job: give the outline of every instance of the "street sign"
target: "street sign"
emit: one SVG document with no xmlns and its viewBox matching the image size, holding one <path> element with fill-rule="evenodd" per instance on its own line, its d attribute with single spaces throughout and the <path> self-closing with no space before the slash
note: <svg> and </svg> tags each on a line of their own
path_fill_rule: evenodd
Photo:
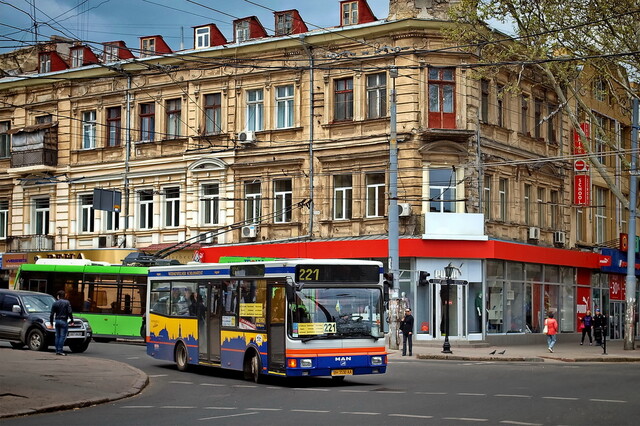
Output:
<svg viewBox="0 0 640 426">
<path fill-rule="evenodd" d="M 584 160 L 579 159 L 574 161 L 574 171 L 579 172 L 585 172 L 589 171 L 589 164 Z"/>
</svg>

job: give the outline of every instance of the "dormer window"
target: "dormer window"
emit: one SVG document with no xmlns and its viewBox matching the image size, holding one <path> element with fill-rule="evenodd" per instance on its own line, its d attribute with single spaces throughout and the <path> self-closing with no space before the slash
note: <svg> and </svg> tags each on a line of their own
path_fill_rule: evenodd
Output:
<svg viewBox="0 0 640 426">
<path fill-rule="evenodd" d="M 284 35 L 288 35 L 293 33 L 293 14 L 290 12 L 285 12 L 276 16 L 276 36 Z"/>
<path fill-rule="evenodd" d="M 41 53 L 39 57 L 39 72 L 42 73 L 47 73 L 51 71 L 51 57 L 50 53 Z"/>
<path fill-rule="evenodd" d="M 84 62 L 84 53 L 83 49 L 75 49 L 71 51 L 71 67 L 73 68 L 77 68 L 82 66 Z"/>
<path fill-rule="evenodd" d="M 156 50 L 155 45 L 155 38 L 146 38 L 148 39 L 143 39 L 141 40 L 142 44 L 142 48 L 141 57 L 145 57 L 152 56 L 154 55 Z"/>
<path fill-rule="evenodd" d="M 119 60 L 118 51 L 118 46 L 112 45 L 106 45 L 104 49 L 104 59 L 105 63 L 115 62 Z"/>
<path fill-rule="evenodd" d="M 342 4 L 342 25 L 345 26 L 350 25 L 354 25 L 358 23 L 358 4 L 357 0 L 352 2 L 346 2 Z"/>
<path fill-rule="evenodd" d="M 196 28 L 195 32 L 196 44 L 196 49 L 206 48 L 210 47 L 210 29 L 207 27 L 202 27 L 200 28 Z"/>
<path fill-rule="evenodd" d="M 240 22 L 236 22 L 235 32 L 236 38 L 236 42 L 240 43 L 244 41 L 249 40 L 250 36 L 249 29 L 249 21 L 238 21 Z"/>
</svg>

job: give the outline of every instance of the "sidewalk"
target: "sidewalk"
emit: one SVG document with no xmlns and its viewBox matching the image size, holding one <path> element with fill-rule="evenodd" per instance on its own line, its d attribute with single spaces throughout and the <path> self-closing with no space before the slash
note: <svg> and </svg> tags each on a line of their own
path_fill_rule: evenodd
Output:
<svg viewBox="0 0 640 426">
<path fill-rule="evenodd" d="M 17 416 L 76 408 L 117 400 L 138 394 L 148 383 L 147 374 L 127 364 L 106 359 L 93 358 L 71 353 L 67 357 L 56 356 L 54 352 L 36 352 L 24 349 L 20 350 L 13 349 L 4 341 L 0 346 L 0 358 L 2 365 L 0 369 L 0 382 L 2 386 L 0 393 L 0 418 Z"/>
<path fill-rule="evenodd" d="M 545 343 L 535 345 L 485 346 L 481 344 L 475 345 L 464 342 L 451 342 L 451 354 L 442 353 L 443 341 L 414 342 L 413 353 L 413 358 L 424 359 L 495 361 L 510 361 L 543 362 L 547 361 L 568 362 L 640 362 L 640 345 L 636 341 L 636 350 L 624 350 L 624 341 L 607 342 L 606 354 L 603 353 L 603 347 L 596 346 L 582 345 L 573 341 L 559 341 L 554 348 L 554 352 L 550 354 Z M 396 359 L 408 359 L 402 357 L 401 344 L 398 350 L 388 349 L 390 362 Z"/>
</svg>

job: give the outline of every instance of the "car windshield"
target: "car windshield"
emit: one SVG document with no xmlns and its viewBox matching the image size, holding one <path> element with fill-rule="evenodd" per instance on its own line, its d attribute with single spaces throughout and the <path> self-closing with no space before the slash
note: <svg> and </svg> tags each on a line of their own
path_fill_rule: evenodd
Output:
<svg viewBox="0 0 640 426">
<path fill-rule="evenodd" d="M 382 291 L 377 288 L 317 288 L 307 287 L 296 292 L 295 302 L 289 305 L 289 330 L 290 336 L 304 340 L 342 338 L 372 338 L 376 339 L 382 337 L 381 318 L 382 305 L 381 301 Z"/>
<path fill-rule="evenodd" d="M 53 304 L 55 300 L 52 296 L 45 294 L 40 294 L 36 295 L 24 295 L 22 298 L 24 304 L 27 312 L 32 313 L 45 312 L 49 313 Z"/>
</svg>

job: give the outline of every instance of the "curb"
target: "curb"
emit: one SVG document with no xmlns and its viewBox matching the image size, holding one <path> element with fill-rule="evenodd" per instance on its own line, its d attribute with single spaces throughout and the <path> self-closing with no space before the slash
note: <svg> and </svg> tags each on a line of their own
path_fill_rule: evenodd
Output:
<svg viewBox="0 0 640 426">
<path fill-rule="evenodd" d="M 471 356 L 449 355 L 424 355 L 418 354 L 415 358 L 421 359 L 444 360 L 467 361 L 491 361 L 514 362 L 544 362 L 544 360 L 539 357 L 493 357 Z"/>
</svg>

